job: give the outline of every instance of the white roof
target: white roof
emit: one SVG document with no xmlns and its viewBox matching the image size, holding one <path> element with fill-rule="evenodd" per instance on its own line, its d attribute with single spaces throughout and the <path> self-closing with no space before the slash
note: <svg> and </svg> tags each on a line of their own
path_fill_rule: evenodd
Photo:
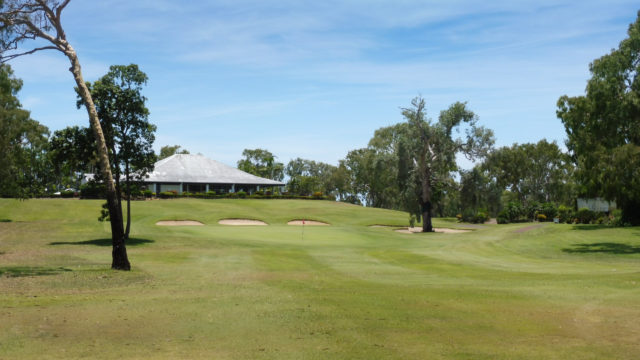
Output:
<svg viewBox="0 0 640 360">
<path fill-rule="evenodd" d="M 178 183 L 212 183 L 235 184 L 259 185 L 272 186 L 284 186 L 285 184 L 281 182 L 263 178 L 253 175 L 211 159 L 209 159 L 202 155 L 182 154 L 176 154 L 155 163 L 154 169 L 144 181 L 152 183 L 155 182 Z"/>
</svg>

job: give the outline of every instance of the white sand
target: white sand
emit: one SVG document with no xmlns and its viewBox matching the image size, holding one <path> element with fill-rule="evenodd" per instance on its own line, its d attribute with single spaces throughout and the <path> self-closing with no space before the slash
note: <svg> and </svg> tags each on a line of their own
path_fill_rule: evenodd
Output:
<svg viewBox="0 0 640 360">
<path fill-rule="evenodd" d="M 264 226 L 268 225 L 268 224 L 262 221 L 257 220 L 245 219 L 223 219 L 218 222 L 218 223 L 222 225 L 241 226 Z"/>
<path fill-rule="evenodd" d="M 434 231 L 440 233 L 449 233 L 447 234 L 464 233 L 472 231 L 470 230 L 457 229 L 441 228 L 434 228 Z M 396 232 L 412 234 L 410 233 L 421 233 L 423 228 L 419 227 L 413 227 L 411 228 L 406 228 L 395 230 Z"/>
<path fill-rule="evenodd" d="M 169 221 L 159 221 L 155 224 L 157 225 L 162 226 L 203 226 L 204 224 L 198 221 L 188 220 L 173 220 Z"/>
</svg>

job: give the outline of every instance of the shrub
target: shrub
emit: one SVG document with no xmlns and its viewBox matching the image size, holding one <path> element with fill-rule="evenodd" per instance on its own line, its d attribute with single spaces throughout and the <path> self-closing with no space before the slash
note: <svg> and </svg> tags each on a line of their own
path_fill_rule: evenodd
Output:
<svg viewBox="0 0 640 360">
<path fill-rule="evenodd" d="M 70 198 L 74 197 L 76 193 L 74 191 L 68 190 L 64 190 L 66 191 L 62 191 L 60 196 L 63 198 Z"/>
<path fill-rule="evenodd" d="M 462 221 L 462 214 L 458 214 L 457 213 L 456 218 L 458 221 Z"/>
<path fill-rule="evenodd" d="M 510 220 L 509 215 L 507 210 L 503 210 L 498 214 L 497 219 L 497 223 L 500 224 L 506 224 L 510 223 Z"/>
<path fill-rule="evenodd" d="M 538 211 L 538 214 L 544 214 L 547 220 L 550 220 L 557 216 L 558 212 L 558 210 L 555 204 L 553 203 L 548 202 L 541 205 Z"/>
<path fill-rule="evenodd" d="M 581 208 L 576 212 L 575 216 L 577 220 L 577 222 L 583 224 L 587 224 L 591 223 L 591 221 L 595 220 L 595 213 L 587 208 Z"/>
<path fill-rule="evenodd" d="M 415 225 L 416 221 L 416 216 L 412 214 L 411 216 L 410 214 L 409 223 L 409 224 L 412 229 Z"/>
<path fill-rule="evenodd" d="M 163 192 L 160 192 L 158 195 L 160 198 L 165 199 L 169 198 L 173 198 L 177 196 L 177 192 L 175 191 L 167 191 Z"/>
<path fill-rule="evenodd" d="M 247 194 L 245 191 L 239 191 L 236 193 L 237 197 L 242 198 L 246 198 Z"/>
<path fill-rule="evenodd" d="M 81 185 L 80 190 L 80 197 L 84 199 L 106 199 L 106 192 L 104 184 L 98 183 L 94 181 L 90 181 L 85 184 Z"/>
<path fill-rule="evenodd" d="M 155 194 L 150 190 L 145 190 L 144 193 L 143 193 L 146 198 L 149 198 L 153 196 Z"/>
<path fill-rule="evenodd" d="M 543 222 L 547 221 L 547 216 L 545 214 L 541 213 L 538 213 L 536 217 L 538 222 Z"/>
<path fill-rule="evenodd" d="M 557 215 L 561 223 L 570 223 L 574 215 L 573 209 L 564 205 L 560 205 L 557 210 Z"/>
<path fill-rule="evenodd" d="M 483 223 L 489 219 L 489 216 L 487 212 L 483 210 L 479 210 L 476 212 L 470 209 L 468 209 L 463 211 L 461 218 L 462 222 L 477 223 Z"/>
<path fill-rule="evenodd" d="M 323 197 L 323 193 L 318 191 L 316 192 L 314 192 L 312 196 L 315 199 L 322 199 Z"/>
<path fill-rule="evenodd" d="M 528 204 L 527 205 L 524 210 L 524 217 L 528 220 L 535 220 L 537 213 L 541 210 L 542 206 L 537 202 L 532 202 Z"/>
<path fill-rule="evenodd" d="M 262 196 L 264 195 L 264 191 L 260 190 L 259 190 L 255 192 L 254 191 L 253 195 Z"/>
<path fill-rule="evenodd" d="M 509 220 L 509 222 L 515 222 L 520 221 L 520 220 L 524 215 L 524 210 L 521 204 L 517 202 L 509 202 L 504 210 Z"/>
<path fill-rule="evenodd" d="M 216 192 L 211 190 L 210 190 L 206 192 L 205 196 L 211 198 L 216 196 Z"/>
</svg>

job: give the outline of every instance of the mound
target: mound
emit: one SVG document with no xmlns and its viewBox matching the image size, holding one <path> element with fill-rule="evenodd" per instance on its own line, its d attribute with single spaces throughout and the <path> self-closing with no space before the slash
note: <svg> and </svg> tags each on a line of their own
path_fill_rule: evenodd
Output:
<svg viewBox="0 0 640 360">
<path fill-rule="evenodd" d="M 290 221 L 287 223 L 288 225 L 299 226 L 305 225 L 306 226 L 329 226 L 330 224 L 324 222 L 309 220 L 304 219 L 306 220 L 294 220 Z"/>
<path fill-rule="evenodd" d="M 204 224 L 198 221 L 190 220 L 163 220 L 165 221 L 160 221 L 156 222 L 156 225 L 163 226 L 203 226 Z"/>
<path fill-rule="evenodd" d="M 241 226 L 265 226 L 269 224 L 259 220 L 245 219 L 223 219 L 217 222 L 222 225 Z"/>
</svg>

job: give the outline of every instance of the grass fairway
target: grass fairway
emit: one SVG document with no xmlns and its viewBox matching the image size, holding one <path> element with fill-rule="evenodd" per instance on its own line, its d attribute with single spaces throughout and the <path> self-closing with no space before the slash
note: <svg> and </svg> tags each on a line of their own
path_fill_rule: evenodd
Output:
<svg viewBox="0 0 640 360">
<path fill-rule="evenodd" d="M 78 358 L 347 359 L 640 359 L 640 228 L 607 229 L 595 226 L 547 225 L 536 227 L 531 224 L 489 225 L 461 234 L 402 234 L 385 227 L 368 227 L 374 224 L 405 225 L 409 217 L 403 213 L 321 201 L 255 200 L 174 200 L 133 202 L 133 229 L 128 248 L 132 272 L 110 271 L 109 225 L 97 222 L 100 201 L 56 200 L 0 201 L 0 267 L 0 359 Z M 217 222 L 230 217 L 263 220 L 270 226 L 223 226 Z M 206 225 L 169 227 L 154 225 L 159 220 L 197 220 Z M 288 226 L 286 221 L 304 218 L 326 222 L 332 226 Z M 436 227 L 460 227 L 455 222 L 435 219 Z"/>
</svg>

